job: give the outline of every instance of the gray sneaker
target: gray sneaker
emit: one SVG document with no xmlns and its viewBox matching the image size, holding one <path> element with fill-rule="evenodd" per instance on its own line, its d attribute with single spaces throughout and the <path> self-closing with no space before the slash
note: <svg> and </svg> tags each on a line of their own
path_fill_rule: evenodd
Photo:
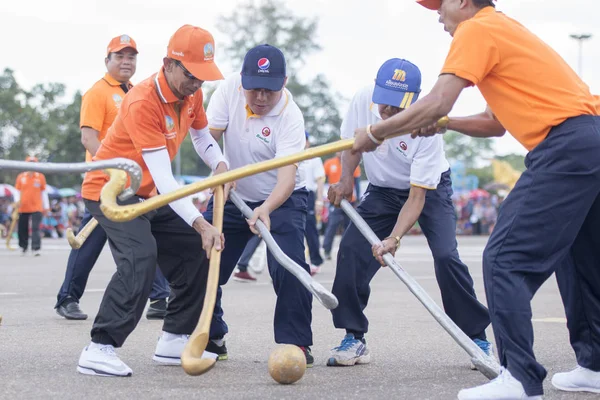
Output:
<svg viewBox="0 0 600 400">
<path fill-rule="evenodd" d="M 366 364 L 370 362 L 370 354 L 364 339 L 360 340 L 355 338 L 352 333 L 348 333 L 341 342 L 341 344 L 331 350 L 331 355 L 327 362 L 327 366 L 352 366 L 356 364 Z"/>
</svg>

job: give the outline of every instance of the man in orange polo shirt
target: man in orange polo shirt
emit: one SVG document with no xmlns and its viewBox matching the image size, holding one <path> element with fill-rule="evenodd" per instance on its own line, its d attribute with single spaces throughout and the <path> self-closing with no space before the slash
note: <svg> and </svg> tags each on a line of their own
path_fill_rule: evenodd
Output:
<svg viewBox="0 0 600 400">
<path fill-rule="evenodd" d="M 344 229 L 349 225 L 349 219 L 341 208 L 330 205 L 328 220 L 323 239 L 323 248 L 326 260 L 331 260 L 331 252 L 333 245 L 333 241 L 340 225 L 343 223 Z M 324 166 L 327 182 L 330 186 L 339 183 L 342 173 L 341 152 L 339 152 L 333 157 L 328 159 L 324 162 Z M 355 193 L 352 198 L 353 203 L 359 196 L 359 179 L 361 175 L 361 171 L 360 166 L 357 166 L 353 173 Z"/>
<path fill-rule="evenodd" d="M 470 136 L 485 137 L 501 135 L 505 127 L 529 152 L 526 158 L 526 170 L 504 202 L 483 256 L 484 281 L 491 320 L 503 369 L 499 378 L 481 386 L 460 391 L 458 399 L 541 399 L 546 371 L 536 360 L 533 351 L 533 337 L 531 299 L 546 279 L 555 271 L 565 306 L 571 340 L 579 366 L 573 371 L 554 375 L 552 384 L 561 390 L 600 392 L 600 277 L 597 266 L 600 258 L 597 251 L 600 233 L 600 121 L 589 89 L 557 53 L 519 23 L 496 11 L 492 0 L 416 0 L 423 6 L 438 11 L 440 21 L 453 40 L 441 74 L 431 92 L 402 113 L 380 123 L 356 130 L 355 151 L 371 151 L 386 137 L 405 132 L 426 136 L 438 131 L 430 127 L 440 118 L 450 112 L 456 100 L 464 88 L 476 84 L 490 107 L 484 113 L 468 118 L 462 127 L 450 124 Z M 375 254 L 381 254 L 381 249 L 375 245 Z"/>
<path fill-rule="evenodd" d="M 154 360 L 166 364 L 180 364 L 179 357 L 197 322 L 202 309 L 208 271 L 207 255 L 213 247 L 219 250 L 223 248 L 223 236 L 202 215 L 193 204 L 191 198 L 182 199 L 126 222 L 119 223 L 107 219 L 100 209 L 100 191 L 109 178 L 101 171 L 86 173 L 82 188 L 82 196 L 88 209 L 106 233 L 117 269 L 107 287 L 91 331 L 91 342 L 81 353 L 77 369 L 82 374 L 105 376 L 132 376 L 132 371 L 116 354 L 114 348 L 121 347 L 139 321 L 145 306 L 145 300 L 150 292 L 157 262 L 171 285 L 173 295 L 168 304 L 162 332 L 154 354 Z M 201 88 L 204 81 L 223 79 L 222 74 L 214 63 L 214 39 L 208 31 L 189 25 L 184 25 L 171 36 L 161 70 L 132 88 L 124 99 L 115 120 L 94 156 L 94 161 L 122 157 L 136 161 L 143 169 L 142 183 L 136 195 L 121 204 L 134 204 L 146 199 L 156 192 L 165 193 L 175 190 L 179 187 L 172 173 L 171 164 L 188 132 L 199 155 L 217 174 L 229 169 L 218 145 L 209 133 Z"/>
<path fill-rule="evenodd" d="M 18 229 L 19 247 L 21 247 L 24 256 L 27 251 L 29 240 L 29 224 L 31 219 L 32 241 L 32 249 L 34 256 L 40 256 L 41 243 L 40 226 L 43 212 L 49 209 L 49 202 L 46 190 L 46 181 L 45 177 L 42 173 L 29 171 L 20 173 L 17 177 L 15 187 L 19 192 L 15 201 L 19 203 L 19 212 Z M 26 158 L 26 162 L 39 162 L 36 157 L 30 156 Z"/>
<path fill-rule="evenodd" d="M 101 142 L 115 118 L 125 95 L 132 87 L 130 80 L 136 71 L 138 52 L 136 42 L 129 35 L 121 35 L 112 39 L 107 46 L 105 62 L 107 73 L 99 80 L 83 95 L 80 116 L 81 140 L 86 150 L 86 161 L 90 162 L 100 146 Z M 57 314 L 69 320 L 87 320 L 87 314 L 83 313 L 79 306 L 79 302 L 84 293 L 90 273 L 102 251 L 107 240 L 106 234 L 101 227 L 97 227 L 88 237 L 81 248 L 71 250 L 68 260 L 65 277 L 58 294 L 55 306 Z M 148 319 L 162 319 L 166 311 L 166 300 L 169 295 L 169 288 L 168 283 L 157 267 L 152 290 L 149 297 L 150 303 L 147 314 Z M 93 218 L 87 209 L 80 225 L 84 226 Z"/>
</svg>

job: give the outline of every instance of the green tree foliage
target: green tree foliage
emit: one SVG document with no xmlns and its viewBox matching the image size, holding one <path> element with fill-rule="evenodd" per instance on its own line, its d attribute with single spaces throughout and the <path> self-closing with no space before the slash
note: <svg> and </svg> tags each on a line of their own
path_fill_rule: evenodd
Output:
<svg viewBox="0 0 600 400">
<path fill-rule="evenodd" d="M 320 74 L 306 82 L 299 80 L 298 73 L 304 66 L 307 56 L 321 50 L 315 34 L 318 28 L 318 18 L 306 18 L 295 15 L 284 3 L 278 0 L 265 0 L 260 2 L 249 1 L 240 5 L 230 15 L 222 16 L 219 26 L 226 43 L 223 50 L 229 58 L 232 66 L 240 70 L 246 52 L 254 46 L 267 43 L 279 48 L 285 55 L 288 72 L 288 81 L 287 86 L 304 115 L 306 128 L 319 144 L 330 142 L 339 138 L 339 130 L 341 119 L 335 99 L 341 96 L 333 91 L 324 76 Z"/>
<path fill-rule="evenodd" d="M 450 162 L 459 161 L 463 162 L 467 169 L 475 167 L 478 160 L 488 159 L 493 156 L 493 142 L 491 139 L 483 138 L 474 138 L 455 131 L 448 131 L 443 135 L 444 139 L 446 156 Z"/>
<path fill-rule="evenodd" d="M 65 162 L 84 161 L 83 148 L 79 139 L 79 110 L 82 98 L 78 92 L 70 105 L 62 103 L 58 100 L 65 95 L 65 86 L 59 83 L 41 84 L 36 85 L 29 92 L 22 88 L 16 81 L 12 70 L 6 68 L 0 76 L 0 159 L 24 160 L 27 155 L 36 155 L 40 161 Z M 50 184 L 63 187 L 80 184 L 81 177 L 77 175 L 52 175 L 48 174 L 47 179 Z M 18 172 L 10 171 L 1 171 L 0 180 L 12 184 Z"/>
</svg>

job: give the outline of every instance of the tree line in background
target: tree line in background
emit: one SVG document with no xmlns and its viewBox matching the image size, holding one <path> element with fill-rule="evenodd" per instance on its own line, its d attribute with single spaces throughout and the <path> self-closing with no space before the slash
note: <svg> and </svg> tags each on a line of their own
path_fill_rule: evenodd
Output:
<svg viewBox="0 0 600 400">
<path fill-rule="evenodd" d="M 223 49 L 234 70 L 240 69 L 247 50 L 259 44 L 268 43 L 280 48 L 286 56 L 289 77 L 287 87 L 304 114 L 306 129 L 313 137 L 316 144 L 324 144 L 338 139 L 341 122 L 340 103 L 341 95 L 333 90 L 325 77 L 320 74 L 309 80 L 302 80 L 298 75 L 307 56 L 321 50 L 315 36 L 318 26 L 318 18 L 306 18 L 297 16 L 279 0 L 265 0 L 258 4 L 248 2 L 221 18 L 219 29 L 228 42 L 224 44 Z M 19 86 L 11 69 L 5 69 L 0 77 L 0 159 L 24 160 L 27 155 L 35 154 L 41 162 L 84 162 L 84 150 L 80 141 L 79 114 L 82 94 L 78 91 L 70 102 L 61 101 L 65 94 L 65 85 L 60 83 L 38 84 L 28 91 Z M 447 156 L 450 161 L 462 161 L 467 168 L 467 172 L 478 176 L 481 187 L 493 180 L 492 167 L 477 167 L 478 160 L 493 158 L 492 141 L 488 139 L 474 139 L 455 132 L 448 132 L 444 135 Z M 196 154 L 188 137 L 181 148 L 181 174 L 186 175 L 206 175 L 210 172 Z M 47 179 L 49 184 L 59 187 L 78 187 L 81 183 L 81 175 L 48 174 Z M 518 172 L 524 169 L 523 156 L 514 154 L 503 157 L 494 157 L 508 161 Z M 13 183 L 17 173 L 10 171 L 0 171 L 0 182 Z M 207 84 L 205 88 L 207 103 L 215 87 Z M 94 81 L 94 77 L 90 77 L 90 86 Z"/>
</svg>

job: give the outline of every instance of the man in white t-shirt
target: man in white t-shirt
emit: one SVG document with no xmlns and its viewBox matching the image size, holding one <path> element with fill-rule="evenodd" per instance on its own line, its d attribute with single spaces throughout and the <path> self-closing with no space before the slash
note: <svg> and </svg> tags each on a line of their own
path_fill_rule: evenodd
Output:
<svg viewBox="0 0 600 400">
<path fill-rule="evenodd" d="M 267 45 L 260 45 L 250 50 L 245 57 L 241 73 L 229 77 L 222 82 L 212 96 L 207 110 L 210 132 L 218 140 L 223 138 L 225 156 L 232 170 L 259 162 L 303 151 L 306 143 L 303 115 L 285 86 L 287 80 L 285 58 L 280 49 Z M 220 286 L 226 284 L 247 242 L 257 231 L 254 225 L 258 218 L 265 223 L 284 253 L 309 272 L 304 253 L 304 234 L 307 210 L 307 189 L 296 164 L 275 169 L 241 179 L 236 182 L 236 191 L 254 212 L 253 217 L 247 221 L 230 200 L 225 205 L 223 229 L 227 244 L 221 258 Z M 297 345 L 304 351 L 308 366 L 312 366 L 313 358 L 309 348 L 312 344 L 311 320 L 312 316 L 312 294 L 290 273 L 281 266 L 269 252 L 267 260 L 277 299 L 274 318 L 274 333 L 276 343 Z M 224 320 L 221 302 L 222 290 L 219 286 L 207 350 L 218 354 L 220 361 L 228 357 L 223 337 L 229 332 Z M 213 208 L 212 199 L 204 215 L 208 221 L 212 221 Z"/>
<path fill-rule="evenodd" d="M 430 138 L 415 138 L 403 136 L 386 140 L 375 152 L 362 154 L 365 171 L 370 183 L 357 210 L 382 241 L 382 247 L 372 247 L 353 224 L 348 227 L 341 241 L 337 261 L 337 269 L 332 291 L 339 299 L 339 306 L 332 311 L 335 328 L 346 329 L 346 335 L 339 346 L 333 349 L 327 366 L 364 364 L 371 361 L 364 336 L 368 329 L 368 321 L 363 312 L 368 302 L 370 292 L 369 283 L 383 263 L 381 255 L 385 252 L 395 253 L 402 238 L 417 221 L 428 241 L 434 260 L 436 277 L 440 288 L 445 311 L 454 322 L 487 353 L 491 355 L 491 345 L 486 339 L 485 329 L 490 323 L 488 311 L 477 299 L 473 287 L 473 281 L 466 266 L 459 258 L 455 231 L 456 217 L 451 197 L 452 190 L 449 166 L 444 153 L 442 136 L 438 135 Z M 390 117 L 402 111 L 416 101 L 420 92 L 421 76 L 419 69 L 407 60 L 390 59 L 381 66 L 374 83 L 356 93 L 341 126 L 341 138 L 352 138 L 355 129 Z M 349 199 L 352 194 L 353 172 L 362 156 L 346 150 L 342 155 L 342 176 L 339 183 L 330 187 L 328 197 L 331 203 L 339 207 L 342 198 Z"/>
<path fill-rule="evenodd" d="M 323 208 L 323 188 L 326 177 L 322 159 L 319 156 L 300 163 L 300 171 L 304 174 L 306 185 L 308 192 L 308 211 L 306 225 L 305 235 L 309 251 L 309 255 L 311 264 L 311 275 L 318 273 L 323 262 L 320 252 L 320 248 L 319 235 L 317 227 L 317 216 L 320 216 Z M 306 131 L 306 148 L 310 147 L 309 135 Z"/>
</svg>

